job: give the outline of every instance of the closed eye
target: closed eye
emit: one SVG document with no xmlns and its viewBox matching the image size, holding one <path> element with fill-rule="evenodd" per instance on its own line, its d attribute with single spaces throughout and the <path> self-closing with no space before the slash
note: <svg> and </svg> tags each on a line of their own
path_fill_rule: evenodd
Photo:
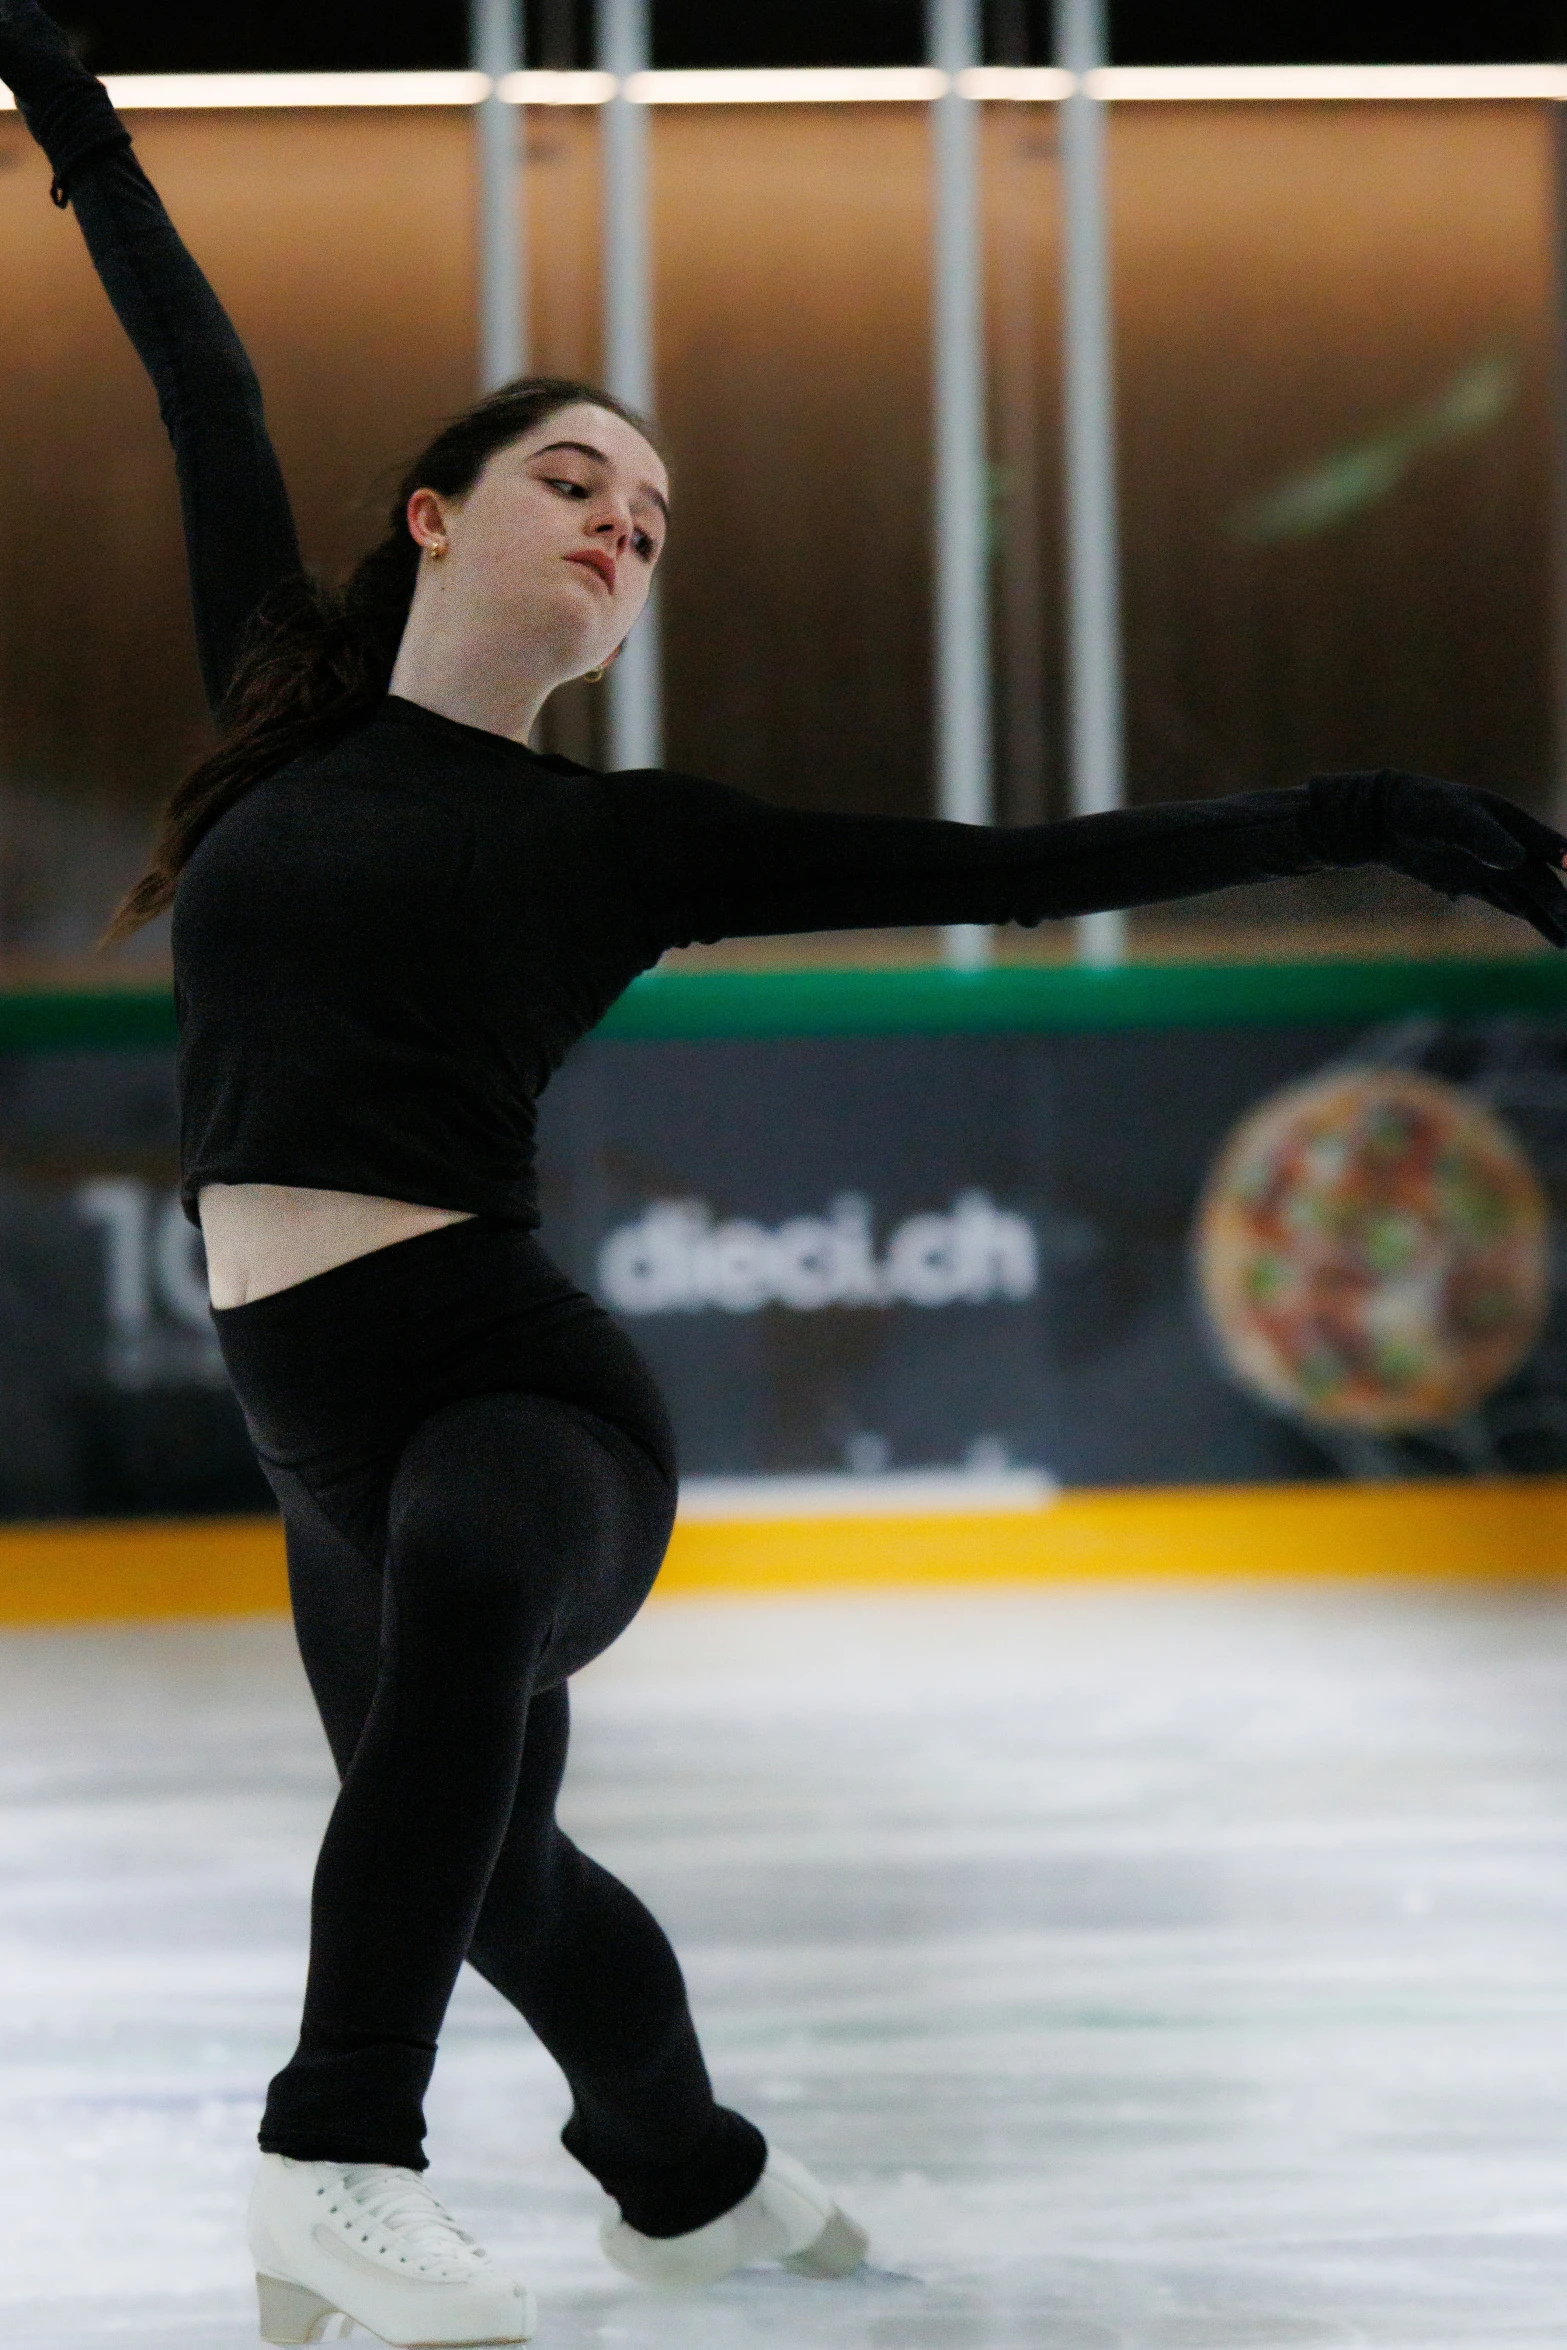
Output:
<svg viewBox="0 0 1567 2350">
<path fill-rule="evenodd" d="M 544 477 L 548 486 L 570 497 L 578 499 L 585 499 L 591 494 L 588 486 L 565 477 Z"/>
</svg>

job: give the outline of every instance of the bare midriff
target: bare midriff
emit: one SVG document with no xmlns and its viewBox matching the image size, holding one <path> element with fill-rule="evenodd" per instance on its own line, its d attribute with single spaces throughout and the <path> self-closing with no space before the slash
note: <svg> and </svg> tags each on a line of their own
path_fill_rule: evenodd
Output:
<svg viewBox="0 0 1567 2350">
<path fill-rule="evenodd" d="M 363 1255 L 469 1217 L 469 1212 L 346 1192 L 267 1184 L 215 1184 L 202 1188 L 198 1202 L 212 1307 L 222 1311 L 280 1292 Z"/>
</svg>

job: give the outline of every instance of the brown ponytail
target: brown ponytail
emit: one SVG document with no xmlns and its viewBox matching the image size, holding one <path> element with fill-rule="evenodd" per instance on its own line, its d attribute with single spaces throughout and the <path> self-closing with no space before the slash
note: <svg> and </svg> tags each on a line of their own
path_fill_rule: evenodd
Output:
<svg viewBox="0 0 1567 2350">
<path fill-rule="evenodd" d="M 387 535 L 363 557 L 341 589 L 331 590 L 303 574 L 283 583 L 263 602 L 219 713 L 220 738 L 215 748 L 180 781 L 166 805 L 149 867 L 118 907 L 99 944 L 123 940 L 171 904 L 180 874 L 206 832 L 260 779 L 353 727 L 385 698 L 419 572 L 419 549 L 405 521 L 408 500 L 421 486 L 455 498 L 471 489 L 488 458 L 564 408 L 584 401 L 608 410 L 647 434 L 645 419 L 592 384 L 540 376 L 507 385 L 449 424 L 406 470 L 389 511 Z"/>
</svg>

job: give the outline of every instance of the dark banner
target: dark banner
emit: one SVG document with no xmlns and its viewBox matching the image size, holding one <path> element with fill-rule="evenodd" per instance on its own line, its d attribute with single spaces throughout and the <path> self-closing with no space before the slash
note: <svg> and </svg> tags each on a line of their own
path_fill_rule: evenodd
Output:
<svg viewBox="0 0 1567 2350">
<path fill-rule="evenodd" d="M 589 1040 L 546 1095 L 543 1160 L 546 1245 L 624 1321 L 667 1389 L 690 1476 L 1024 1468 L 1089 1486 L 1552 1470 L 1567 1468 L 1567 1341 L 1551 1242 L 1567 1209 L 1567 1020 L 1530 1016 L 1047 1033 Z M 14 1052 L 0 1061 L 0 1514 L 19 1518 L 267 1507 L 212 1340 L 197 1238 L 175 1201 L 172 1056 L 152 1050 Z"/>
</svg>

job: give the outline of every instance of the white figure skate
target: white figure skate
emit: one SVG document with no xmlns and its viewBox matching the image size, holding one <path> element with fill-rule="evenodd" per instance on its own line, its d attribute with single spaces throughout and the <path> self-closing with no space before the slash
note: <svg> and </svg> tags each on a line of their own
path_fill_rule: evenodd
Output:
<svg viewBox="0 0 1567 2350">
<path fill-rule="evenodd" d="M 607 2258 L 627 2275 L 644 2284 L 676 2290 L 710 2284 L 751 2263 L 776 2262 L 799 2274 L 820 2278 L 844 2278 L 863 2265 L 869 2238 L 836 2204 L 831 2195 L 800 2162 L 785 2154 L 771 2152 L 760 2181 L 735 2208 L 704 2226 L 673 2238 L 649 2238 L 619 2219 L 605 2221 L 599 2238 Z"/>
<path fill-rule="evenodd" d="M 257 2273 L 261 2336 L 270 2345 L 302 2345 L 321 2341 L 333 2317 L 345 2316 L 399 2350 L 469 2350 L 469 2346 L 521 2343 L 531 2335 L 536 2321 L 532 2294 L 497 2270 L 482 2247 L 452 2219 L 413 2170 L 386 2165 L 302 2161 L 264 2154 L 250 2204 L 249 2239 Z"/>
</svg>

